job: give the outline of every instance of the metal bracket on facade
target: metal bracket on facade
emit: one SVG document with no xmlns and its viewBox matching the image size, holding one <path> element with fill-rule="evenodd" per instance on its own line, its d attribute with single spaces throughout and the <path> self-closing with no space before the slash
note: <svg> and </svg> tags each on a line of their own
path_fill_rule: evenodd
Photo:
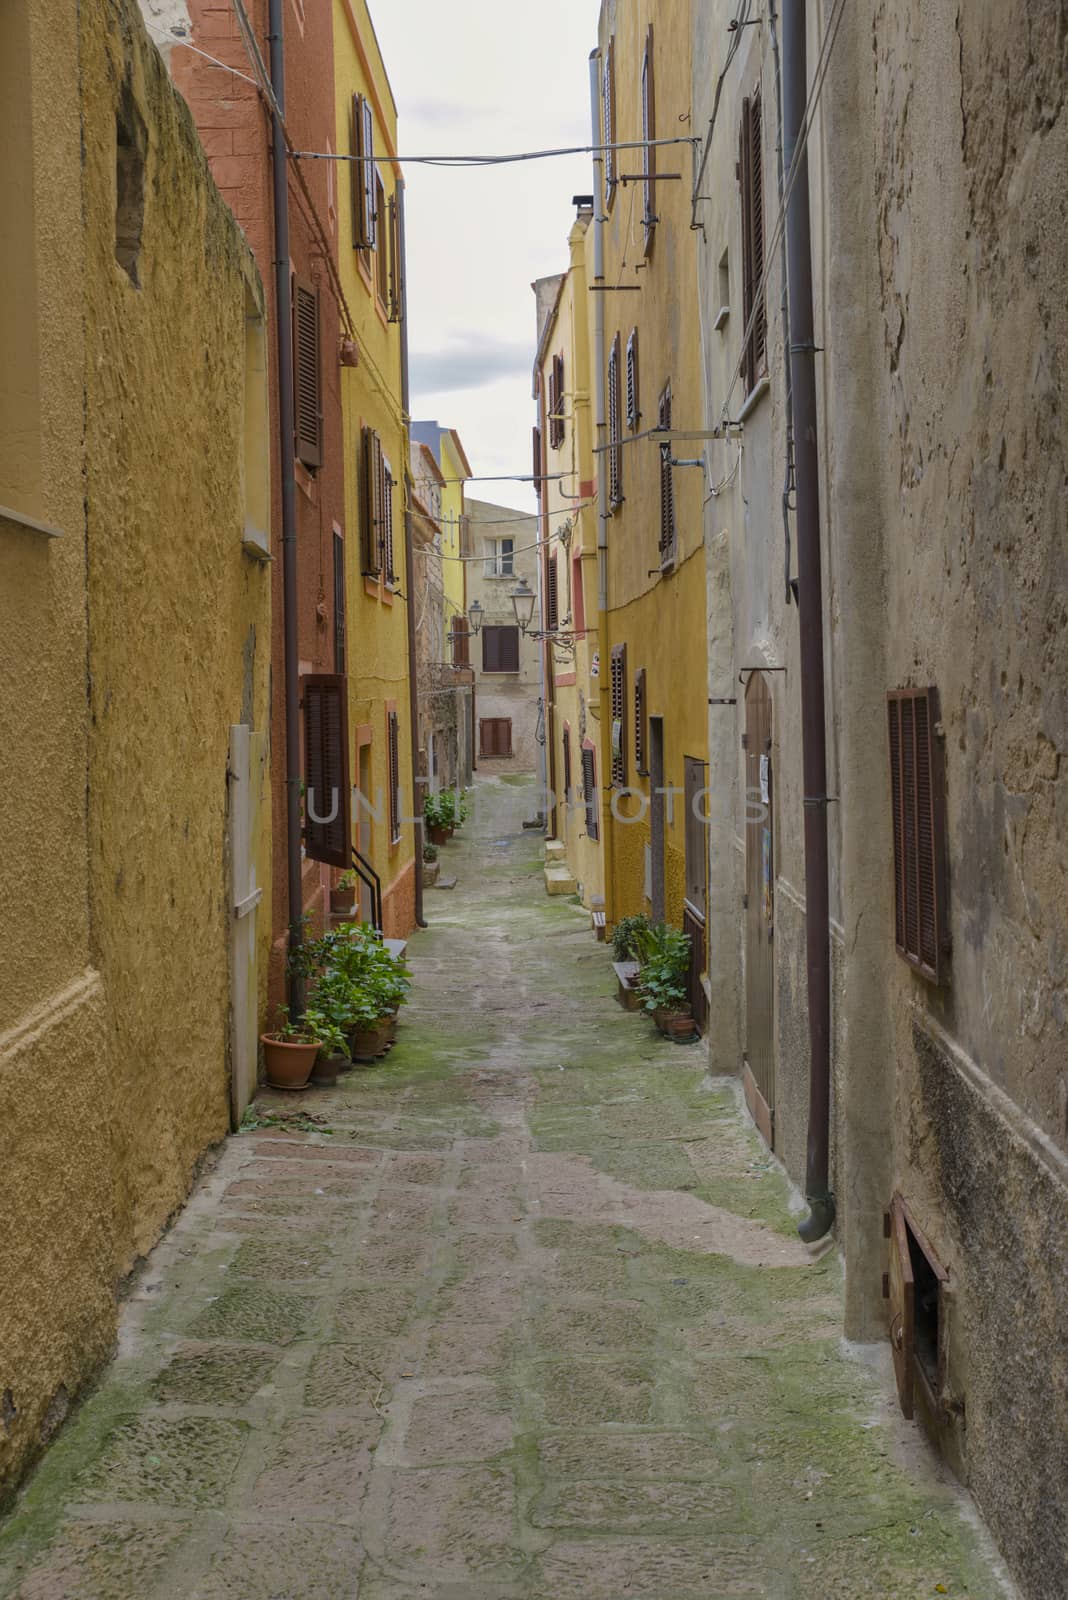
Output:
<svg viewBox="0 0 1068 1600">
<path fill-rule="evenodd" d="M 745 681 L 744 674 L 757 672 L 770 673 L 780 672 L 785 673 L 788 669 L 784 666 L 776 666 L 756 665 L 744 667 L 739 670 L 739 682 L 744 684 Z"/>
<path fill-rule="evenodd" d="M 711 697 L 707 700 L 709 705 L 737 705 L 737 697 Z"/>
<path fill-rule="evenodd" d="M 819 797 L 805 797 L 803 800 L 803 806 L 808 807 L 818 807 L 840 802 L 838 796 L 821 796 Z"/>
<path fill-rule="evenodd" d="M 824 347 L 819 346 L 813 342 L 790 343 L 790 353 L 824 353 Z"/>
</svg>

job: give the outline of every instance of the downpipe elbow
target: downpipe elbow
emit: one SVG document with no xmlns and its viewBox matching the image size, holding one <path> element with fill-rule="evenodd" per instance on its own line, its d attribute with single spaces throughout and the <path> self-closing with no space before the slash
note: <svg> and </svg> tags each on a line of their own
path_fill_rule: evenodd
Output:
<svg viewBox="0 0 1068 1600">
<path fill-rule="evenodd" d="M 813 1244 L 824 1238 L 833 1228 L 836 1212 L 833 1196 L 829 1193 L 820 1197 L 808 1196 L 809 1213 L 798 1226 L 797 1231 L 802 1241 L 807 1244 Z"/>
</svg>

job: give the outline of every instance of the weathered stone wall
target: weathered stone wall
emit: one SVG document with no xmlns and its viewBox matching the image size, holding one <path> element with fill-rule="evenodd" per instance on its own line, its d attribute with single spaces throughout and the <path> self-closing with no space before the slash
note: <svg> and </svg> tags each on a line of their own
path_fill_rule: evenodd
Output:
<svg viewBox="0 0 1068 1600">
<path fill-rule="evenodd" d="M 4 1106 L 0 1323 L 0 1490 L 10 1487 L 57 1427 L 114 1340 L 118 1287 L 185 1196 L 203 1152 L 228 1129 L 229 970 L 228 749 L 231 723 L 267 724 L 269 577 L 243 552 L 247 327 L 260 302 L 259 277 L 231 216 L 214 187 L 190 118 L 145 34 L 133 0 L 35 0 L 14 7 L 26 24 L 23 90 L 33 139 L 34 232 L 19 241 L 33 260 L 27 314 L 38 314 L 44 513 L 59 539 L 4 526 L 14 559 L 4 591 L 2 718 L 4 763 L 1 937 L 14 941 L 0 1012 L 0 1100 Z"/>
</svg>

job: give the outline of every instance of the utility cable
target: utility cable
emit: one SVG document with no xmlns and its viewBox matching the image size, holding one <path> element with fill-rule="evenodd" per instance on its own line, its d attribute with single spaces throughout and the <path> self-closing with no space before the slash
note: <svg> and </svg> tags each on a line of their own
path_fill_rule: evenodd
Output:
<svg viewBox="0 0 1068 1600">
<path fill-rule="evenodd" d="M 695 145 L 701 142 L 692 135 L 652 140 L 622 141 L 601 145 L 586 145 L 544 149 L 493 155 L 470 155 L 448 156 L 441 155 L 401 156 L 394 157 L 401 165 L 426 165 L 459 169 L 520 163 L 528 161 L 589 154 L 602 154 L 606 151 L 645 149 L 664 146 Z M 351 163 L 377 163 L 377 157 L 340 152 L 326 152 L 290 149 L 290 153 L 295 160 L 324 160 Z"/>
<path fill-rule="evenodd" d="M 698 201 L 703 198 L 699 193 L 712 143 L 712 138 L 717 117 L 725 78 L 739 48 L 743 29 L 747 25 L 751 0 L 740 0 L 730 29 L 732 36 L 726 59 L 717 81 L 708 129 L 705 137 L 701 161 L 694 185 L 691 212 L 691 229 L 697 229 L 696 212 Z"/>
</svg>

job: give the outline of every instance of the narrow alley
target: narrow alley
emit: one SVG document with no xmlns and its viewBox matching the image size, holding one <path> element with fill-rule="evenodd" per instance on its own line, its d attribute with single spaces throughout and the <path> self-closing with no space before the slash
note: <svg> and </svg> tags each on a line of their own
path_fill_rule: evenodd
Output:
<svg viewBox="0 0 1068 1600">
<path fill-rule="evenodd" d="M 874 1369 L 842 1346 L 838 1252 L 811 1255 L 798 1240 L 785 1179 L 743 1114 L 736 1084 L 708 1078 L 706 1052 L 674 1045 L 616 1004 L 610 955 L 575 902 L 542 894 L 542 836 L 521 826 L 533 807 L 532 781 L 486 778 L 476 786 L 474 815 L 444 856 L 457 887 L 429 894 L 431 927 L 410 942 L 414 995 L 394 1049 L 379 1065 L 343 1075 L 336 1089 L 297 1095 L 263 1090 L 136 1283 L 123 1311 L 119 1356 L 44 1459 L 0 1545 L 0 1594 L 20 1600 L 291 1600 L 507 1600 L 709 1600 L 741 1594 L 787 1600 L 921 1600 L 940 1594 L 986 1600 L 1009 1592 L 958 1487 L 899 1414 L 885 1345 Z"/>
</svg>

